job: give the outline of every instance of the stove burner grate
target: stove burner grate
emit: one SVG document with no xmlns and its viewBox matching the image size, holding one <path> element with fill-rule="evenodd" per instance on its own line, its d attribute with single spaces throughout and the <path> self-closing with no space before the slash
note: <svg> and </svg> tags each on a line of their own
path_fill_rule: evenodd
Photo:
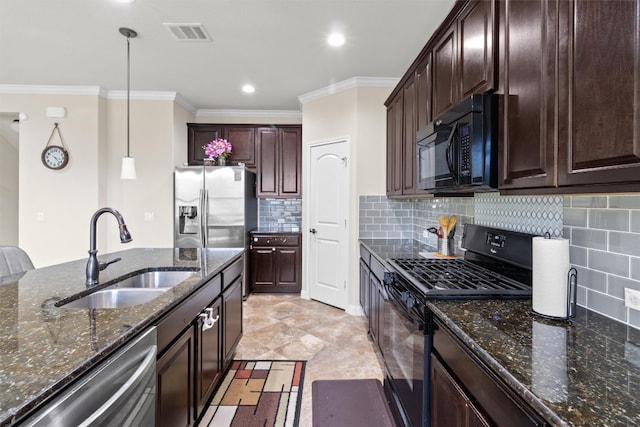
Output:
<svg viewBox="0 0 640 427">
<path fill-rule="evenodd" d="M 425 287 L 428 293 L 439 293 L 443 295 L 473 295 L 484 294 L 510 296 L 530 296 L 531 292 L 530 286 L 505 276 L 496 271 L 490 270 L 463 259 L 422 259 L 409 258 L 405 259 L 391 259 L 392 263 L 398 268 L 400 273 Z"/>
</svg>

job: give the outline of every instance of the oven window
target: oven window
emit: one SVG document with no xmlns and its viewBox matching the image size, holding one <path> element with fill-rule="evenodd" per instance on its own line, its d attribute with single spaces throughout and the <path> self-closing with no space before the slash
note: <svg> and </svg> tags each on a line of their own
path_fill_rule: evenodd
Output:
<svg viewBox="0 0 640 427">
<path fill-rule="evenodd" d="M 401 406 L 399 409 L 412 425 L 418 426 L 422 425 L 424 372 L 424 336 L 423 331 L 419 330 L 418 326 L 407 317 L 391 298 L 385 311 L 385 319 L 384 329 L 385 335 L 383 354 L 387 372 L 387 380 Z"/>
</svg>

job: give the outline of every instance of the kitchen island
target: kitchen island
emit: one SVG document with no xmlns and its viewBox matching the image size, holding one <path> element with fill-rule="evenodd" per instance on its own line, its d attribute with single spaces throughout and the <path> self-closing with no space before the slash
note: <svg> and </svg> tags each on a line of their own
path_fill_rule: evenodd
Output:
<svg viewBox="0 0 640 427">
<path fill-rule="evenodd" d="M 100 256 L 100 261 L 106 262 L 117 257 L 123 258 L 100 273 L 100 287 L 132 273 L 153 269 L 180 269 L 193 270 L 195 274 L 147 303 L 118 309 L 63 308 L 55 305 L 62 300 L 86 291 L 85 278 L 86 259 L 79 260 L 29 271 L 22 275 L 3 278 L 0 290 L 0 426 L 9 425 L 95 366 L 147 327 L 155 324 L 167 313 L 244 254 L 244 248 L 218 249 L 168 249 L 132 249 Z"/>
<path fill-rule="evenodd" d="M 469 404 L 474 406 L 493 423 L 499 425 L 517 425 L 513 419 L 499 420 L 505 406 L 495 403 L 491 404 L 492 397 L 486 384 L 495 384 L 528 413 L 533 413 L 538 425 L 601 426 L 640 425 L 640 331 L 578 306 L 577 317 L 570 322 L 547 320 L 531 314 L 531 299 L 496 300 L 486 299 L 481 300 L 433 300 L 427 302 L 427 307 L 433 312 L 438 329 L 434 333 L 434 357 L 444 365 Z M 360 242 L 383 266 L 388 258 L 416 257 L 425 246 L 414 240 L 364 240 Z M 458 409 L 453 401 L 447 400 L 447 410 L 452 412 Z M 477 372 L 484 374 L 488 381 L 483 383 Z"/>
</svg>

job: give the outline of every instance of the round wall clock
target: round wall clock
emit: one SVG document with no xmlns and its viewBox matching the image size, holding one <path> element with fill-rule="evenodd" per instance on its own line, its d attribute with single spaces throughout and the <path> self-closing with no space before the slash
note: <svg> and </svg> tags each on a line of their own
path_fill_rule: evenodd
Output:
<svg viewBox="0 0 640 427">
<path fill-rule="evenodd" d="M 69 158 L 69 154 L 61 134 L 58 123 L 54 123 L 54 128 L 41 154 L 41 161 L 46 167 L 55 170 L 59 170 L 63 168 L 68 164 Z M 52 138 L 57 131 L 62 145 L 51 145 Z"/>
<path fill-rule="evenodd" d="M 58 170 L 64 168 L 68 164 L 69 158 L 69 153 L 65 148 L 60 146 L 50 145 L 51 146 L 46 146 L 42 152 L 41 159 L 45 166 L 51 169 Z"/>
</svg>

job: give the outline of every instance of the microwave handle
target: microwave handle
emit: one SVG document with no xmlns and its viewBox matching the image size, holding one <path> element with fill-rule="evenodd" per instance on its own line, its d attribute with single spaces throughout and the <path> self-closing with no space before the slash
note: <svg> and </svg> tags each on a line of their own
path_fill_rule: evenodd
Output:
<svg viewBox="0 0 640 427">
<path fill-rule="evenodd" d="M 457 125 L 454 124 L 453 126 L 447 142 L 446 155 L 446 160 L 448 168 L 452 175 L 457 185 L 459 182 L 458 172 L 453 164 L 453 154 L 454 146 L 453 141 L 455 134 L 457 130 Z"/>
</svg>

